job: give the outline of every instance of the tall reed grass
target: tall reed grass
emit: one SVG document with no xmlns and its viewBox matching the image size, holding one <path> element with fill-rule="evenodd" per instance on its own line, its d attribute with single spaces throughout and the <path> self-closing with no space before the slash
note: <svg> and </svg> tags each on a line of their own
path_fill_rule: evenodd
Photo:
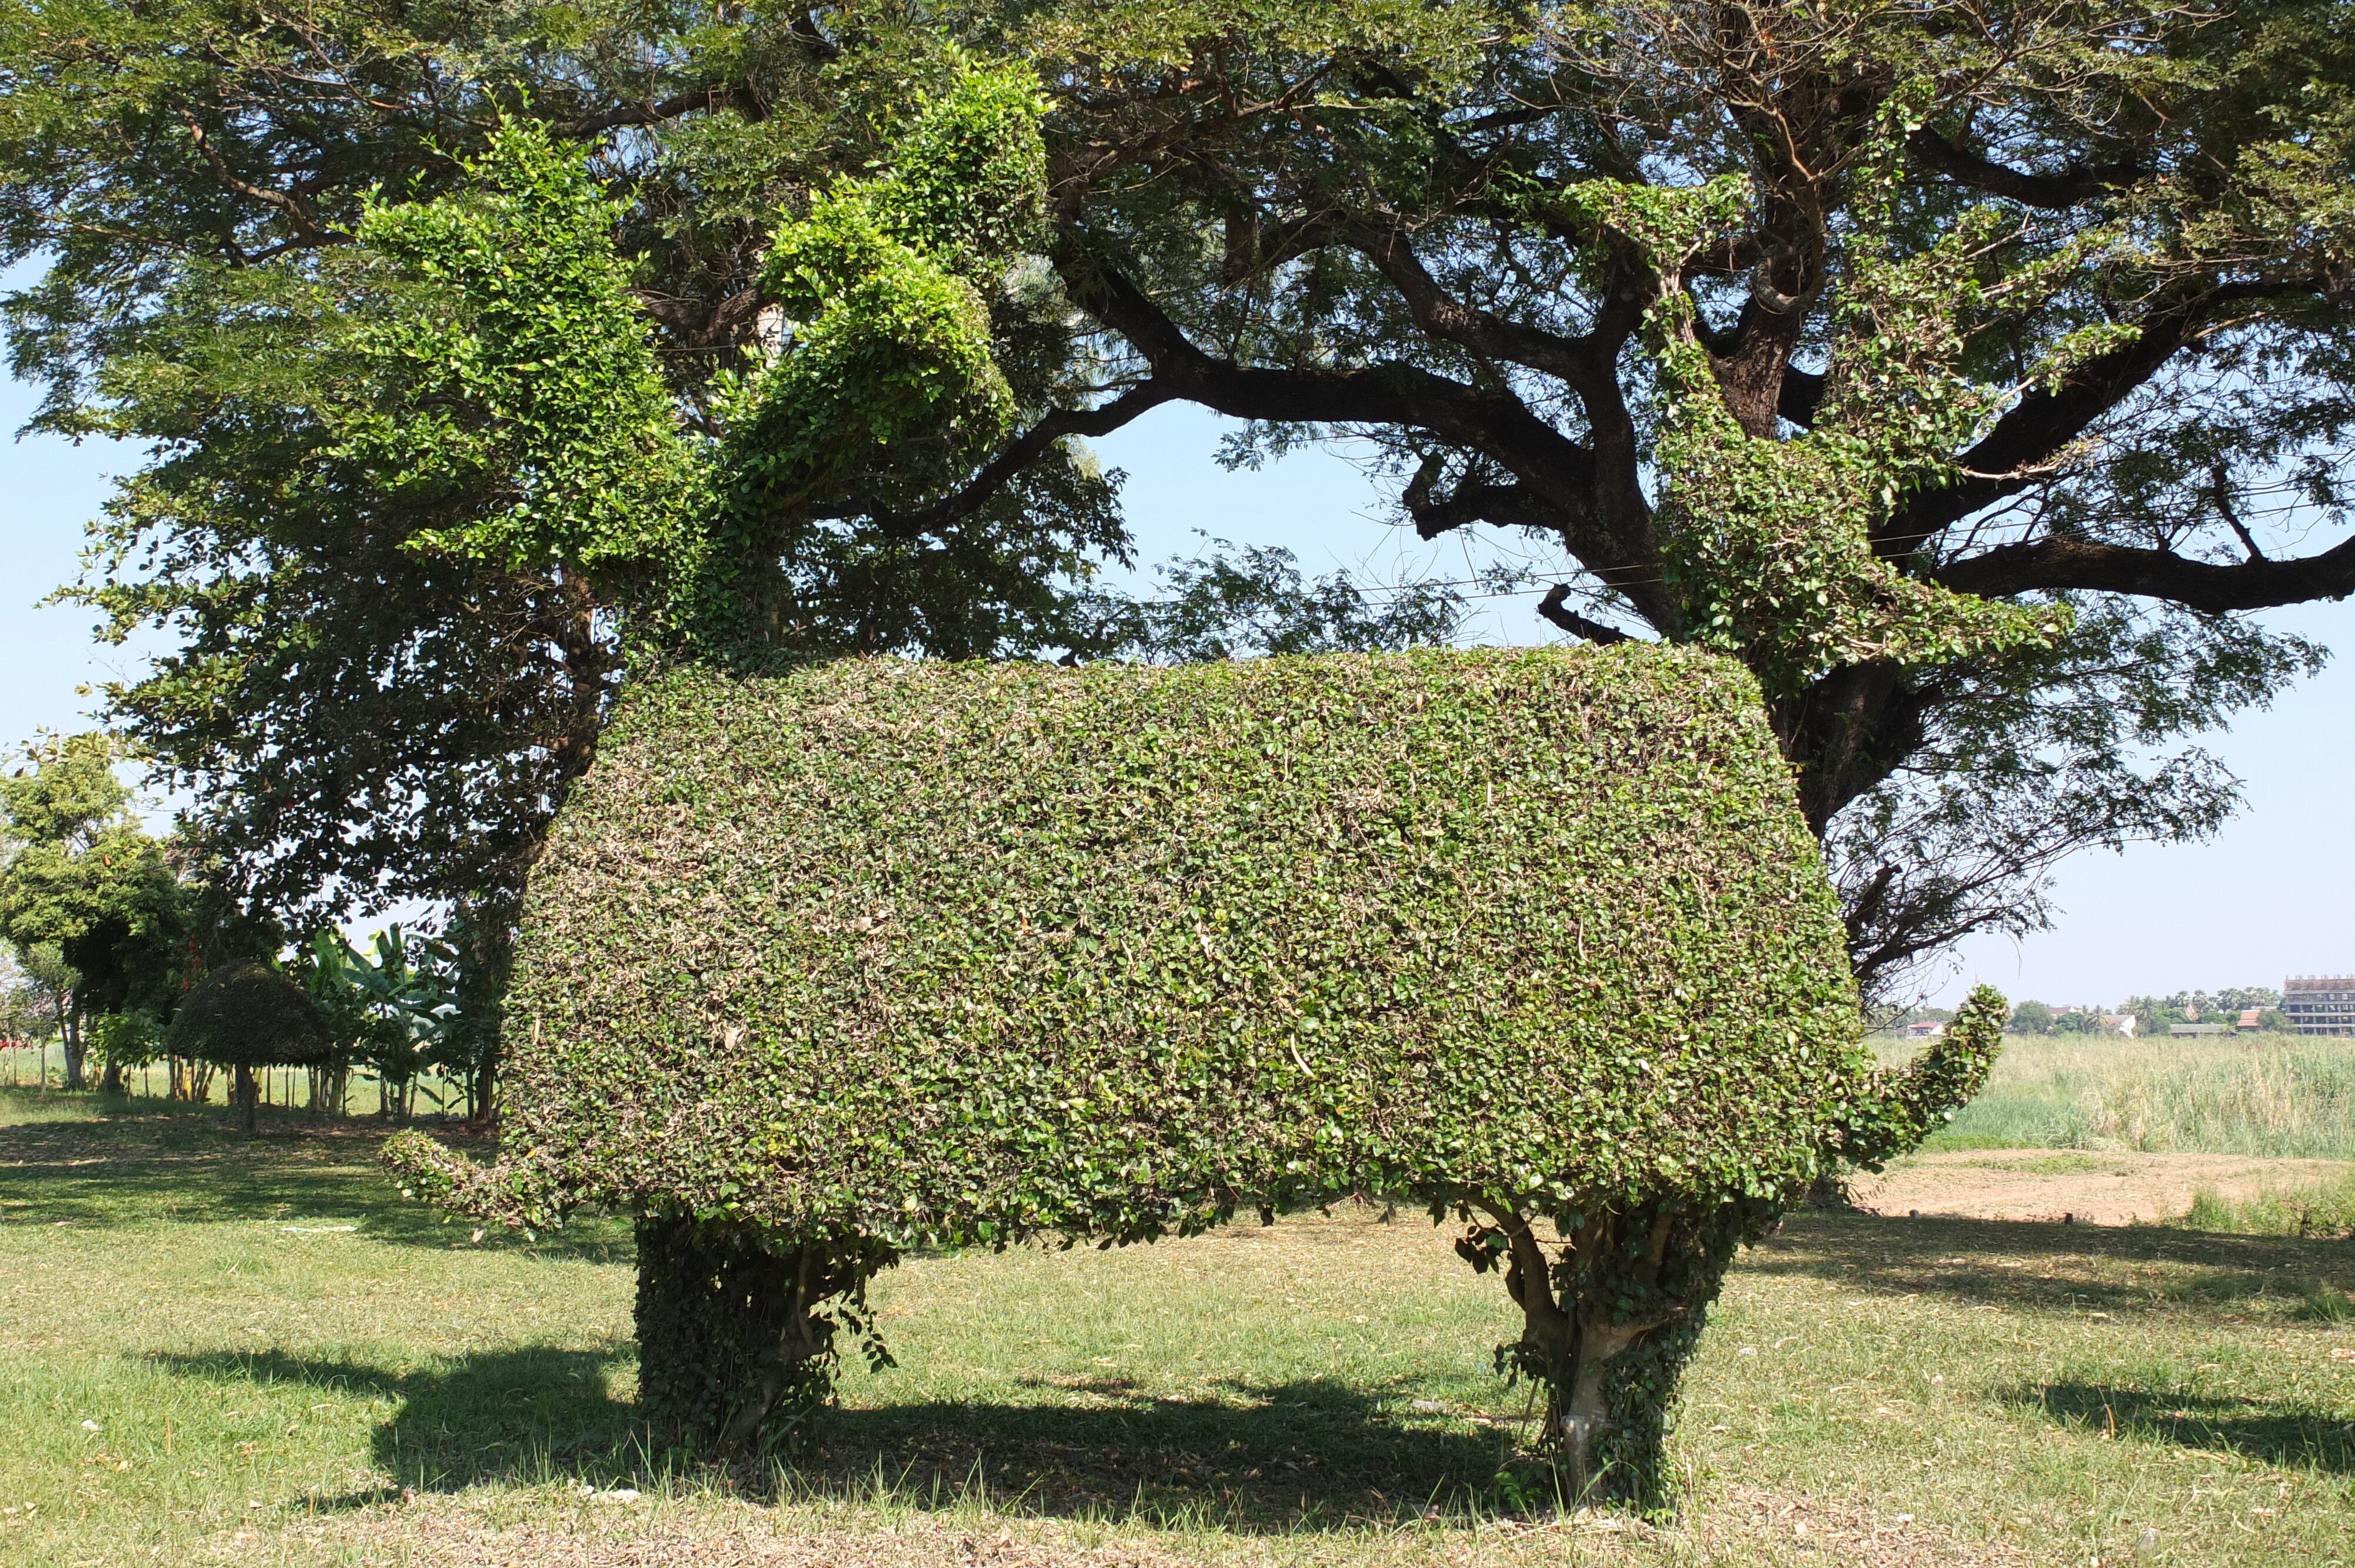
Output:
<svg viewBox="0 0 2355 1568">
<path fill-rule="evenodd" d="M 2196 1192 L 2182 1223 L 2187 1228 L 2231 1234 L 2278 1235 L 2327 1239 L 2355 1239 L 2355 1174 L 2317 1185 L 2266 1189 L 2252 1196 L 2232 1198 L 2212 1188 Z M 2334 1295 L 2318 1298 L 2315 1311 L 2337 1311 L 2331 1321 L 2355 1321 L 2355 1298 Z"/>
<path fill-rule="evenodd" d="M 2355 1040 L 2267 1034 L 2139 1040 L 2076 1036 L 2011 1036 L 1983 1093 L 1927 1146 L 1935 1149 L 2037 1148 L 2205 1152 L 2281 1158 L 2355 1159 Z M 1877 1041 L 1885 1058 L 1901 1059 L 1919 1048 L 1903 1042 Z"/>
</svg>

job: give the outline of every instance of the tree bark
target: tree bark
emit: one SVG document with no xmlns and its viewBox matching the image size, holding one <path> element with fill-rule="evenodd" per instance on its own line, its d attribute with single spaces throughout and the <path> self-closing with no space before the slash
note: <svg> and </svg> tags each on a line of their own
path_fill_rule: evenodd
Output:
<svg viewBox="0 0 2355 1568">
<path fill-rule="evenodd" d="M 240 1130 L 247 1138 L 255 1137 L 258 1131 L 257 1104 L 259 1089 L 252 1068 L 240 1062 L 234 1068 L 233 1097 L 238 1110 Z"/>
<path fill-rule="evenodd" d="M 80 1013 L 75 1012 L 67 1015 L 61 1035 L 65 1071 L 64 1087 L 71 1092 L 85 1088 L 86 1047 Z"/>
</svg>

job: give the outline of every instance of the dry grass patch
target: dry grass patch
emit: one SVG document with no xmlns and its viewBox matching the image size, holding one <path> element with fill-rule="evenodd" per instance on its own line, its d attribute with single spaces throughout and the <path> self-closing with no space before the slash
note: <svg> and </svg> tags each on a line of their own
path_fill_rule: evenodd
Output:
<svg viewBox="0 0 2355 1568">
<path fill-rule="evenodd" d="M 2257 1033 L 2219 1037 L 2010 1036 L 1982 1094 L 1929 1144 L 1930 1150 L 2041 1148 L 2234 1154 L 2253 1157 L 2355 1160 L 2355 1039 Z M 1917 1044 L 1880 1038 L 1874 1044 L 1884 1057 L 1902 1058 L 1920 1049 Z"/>
</svg>

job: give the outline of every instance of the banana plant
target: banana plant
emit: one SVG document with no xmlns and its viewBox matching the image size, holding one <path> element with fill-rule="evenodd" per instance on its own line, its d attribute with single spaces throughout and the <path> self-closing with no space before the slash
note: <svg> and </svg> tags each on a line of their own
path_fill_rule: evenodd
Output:
<svg viewBox="0 0 2355 1568">
<path fill-rule="evenodd" d="M 427 938 L 408 936 L 395 924 L 376 934 L 365 949 L 333 928 L 314 932 L 304 954 L 304 980 L 346 1055 L 373 1068 L 385 1086 L 379 1108 L 387 1118 L 405 1117 L 412 1104 L 420 1074 L 430 1065 L 458 1007 L 449 978 L 453 960 L 443 945 Z"/>
</svg>

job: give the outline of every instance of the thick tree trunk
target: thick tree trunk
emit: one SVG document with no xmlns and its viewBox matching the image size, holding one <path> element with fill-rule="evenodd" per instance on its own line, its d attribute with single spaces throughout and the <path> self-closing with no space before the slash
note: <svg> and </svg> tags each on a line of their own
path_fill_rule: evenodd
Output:
<svg viewBox="0 0 2355 1568">
<path fill-rule="evenodd" d="M 259 1087 L 251 1067 L 240 1063 L 234 1067 L 233 1097 L 238 1110 L 240 1128 L 244 1137 L 255 1137 L 258 1130 L 257 1106 Z"/>
<path fill-rule="evenodd" d="M 80 1015 L 69 1014 L 61 1032 L 65 1070 L 65 1089 L 77 1091 L 85 1088 L 86 1044 Z"/>
<path fill-rule="evenodd" d="M 1771 716 L 1782 747 L 1796 776 L 1801 809 L 1819 839 L 1840 810 L 1886 779 L 1925 743 L 1925 705 L 1913 679 L 1895 665 L 1875 663 L 1841 667 L 1814 683 L 1804 694 L 1772 704 Z"/>
<path fill-rule="evenodd" d="M 103 1068 L 99 1091 L 105 1095 L 121 1095 L 124 1092 L 121 1065 L 110 1058 Z"/>
</svg>

